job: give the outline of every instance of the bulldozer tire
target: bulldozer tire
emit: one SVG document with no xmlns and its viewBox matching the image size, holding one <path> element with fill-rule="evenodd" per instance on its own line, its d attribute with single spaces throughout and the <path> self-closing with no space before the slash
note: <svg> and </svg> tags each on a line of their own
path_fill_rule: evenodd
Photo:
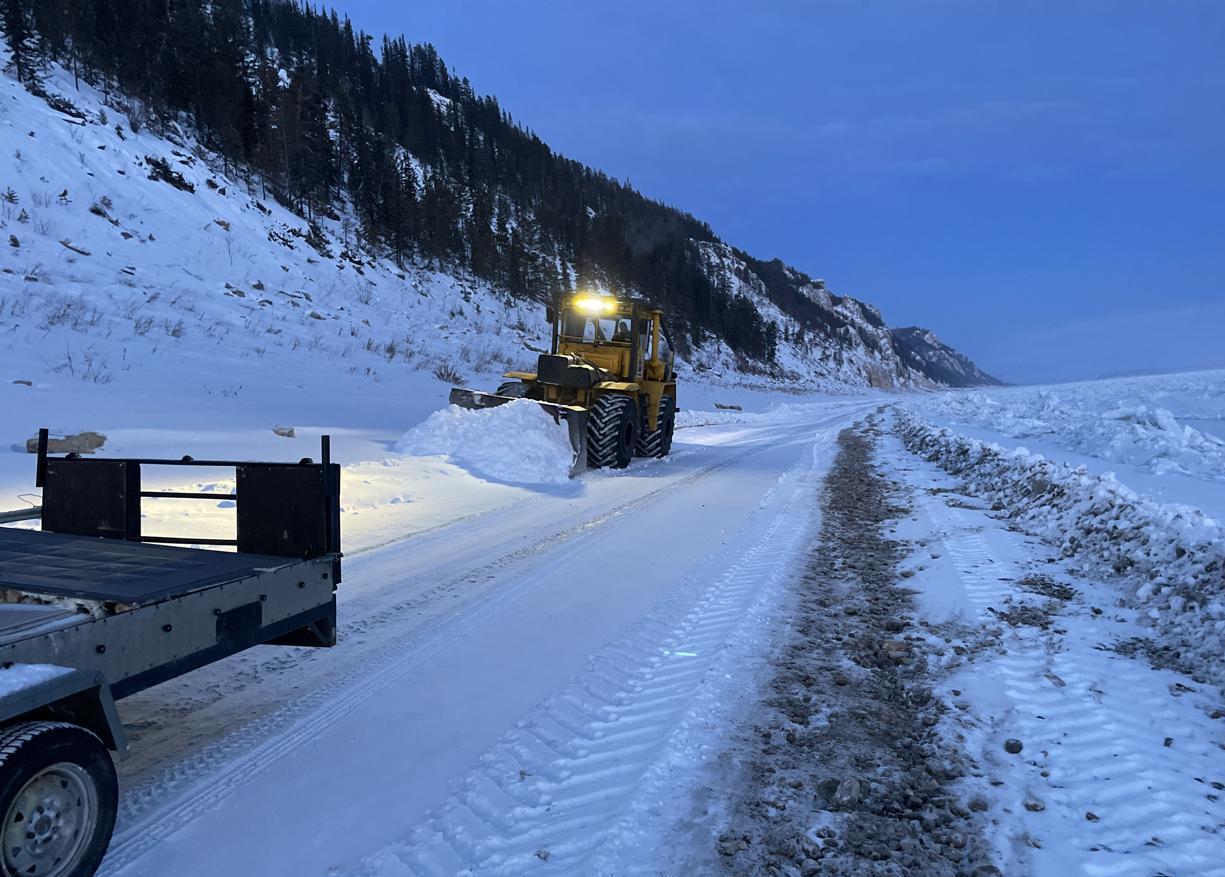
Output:
<svg viewBox="0 0 1225 877">
<path fill-rule="evenodd" d="M 499 385 L 494 395 L 513 398 L 527 398 L 530 388 L 524 381 L 509 381 Z"/>
<path fill-rule="evenodd" d="M 589 468 L 624 468 L 630 463 L 635 448 L 637 416 L 636 407 L 633 400 L 626 396 L 604 395 L 596 399 L 589 412 L 587 460 Z"/>
<path fill-rule="evenodd" d="M 657 429 L 650 431 L 643 429 L 635 446 L 636 455 L 642 457 L 654 457 L 658 458 L 666 456 L 670 453 L 675 425 L 675 401 L 669 396 L 662 396 L 660 402 L 660 406 L 657 421 Z"/>
</svg>

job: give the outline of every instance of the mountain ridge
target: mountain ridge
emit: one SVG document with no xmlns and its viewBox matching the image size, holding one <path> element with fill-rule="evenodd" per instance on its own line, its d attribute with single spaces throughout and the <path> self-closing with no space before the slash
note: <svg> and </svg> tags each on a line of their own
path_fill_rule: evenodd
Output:
<svg viewBox="0 0 1225 877">
<path fill-rule="evenodd" d="M 1005 386 L 1004 382 L 985 372 L 967 357 L 944 343 L 931 330 L 919 327 L 892 328 L 891 333 L 894 346 L 900 358 L 910 363 L 941 384 L 952 387 Z"/>
<path fill-rule="evenodd" d="M 185 41 L 177 53 L 197 58 L 203 68 L 224 75 L 228 56 L 241 74 L 235 87 L 240 103 L 286 139 L 285 156 L 271 157 L 255 123 L 214 108 L 208 91 L 179 82 L 181 59 L 158 60 L 153 73 L 132 71 L 114 42 L 133 52 L 159 22 L 89 37 L 80 28 L 51 14 L 55 3 L 29 0 L 31 29 L 41 25 L 39 56 L 26 58 L 25 69 L 61 69 L 60 86 L 74 85 L 43 93 L 52 108 L 72 108 L 72 94 L 90 80 L 132 133 L 151 129 L 169 144 L 163 152 L 194 154 L 258 203 L 278 201 L 307 223 L 300 235 L 348 255 L 473 278 L 522 302 L 540 302 L 573 287 L 644 293 L 661 300 L 673 317 L 681 353 L 701 372 L 729 360 L 739 372 L 791 383 L 918 388 L 941 384 L 922 361 L 899 356 L 879 310 L 838 294 L 778 260 L 761 261 L 719 239 L 705 223 L 553 151 L 451 72 L 432 49 L 385 37 L 380 58 L 373 57 L 371 38 L 336 17 L 274 0 L 180 5 L 194 16 L 192 30 L 180 19 L 159 24 Z M 120 23 L 142 5 L 136 0 L 78 0 L 83 5 Z M 380 84 L 385 103 L 345 93 L 361 84 L 363 72 L 394 81 Z M 242 46 L 257 51 L 254 60 L 233 61 Z M 324 155 L 308 161 L 296 155 L 300 148 Z M 148 156 L 169 170 L 177 158 Z M 368 120 L 369 104 L 387 118 Z M 314 34 L 318 47 L 306 47 L 306 34 Z"/>
</svg>

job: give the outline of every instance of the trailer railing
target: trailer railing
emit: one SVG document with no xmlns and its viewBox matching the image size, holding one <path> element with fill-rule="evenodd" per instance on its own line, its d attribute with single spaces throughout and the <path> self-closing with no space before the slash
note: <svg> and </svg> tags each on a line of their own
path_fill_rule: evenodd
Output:
<svg viewBox="0 0 1225 877">
<path fill-rule="evenodd" d="M 22 509 L 4 512 L 0 512 L 0 524 L 13 523 L 29 520 L 35 520 L 41 518 L 41 506 L 36 506 L 26 509 Z"/>
<path fill-rule="evenodd" d="M 243 552 L 307 559 L 336 554 L 335 582 L 339 582 L 340 529 L 340 466 L 331 461 L 330 435 L 321 436 L 321 462 L 306 458 L 294 463 L 201 459 L 186 456 L 176 459 L 149 458 L 85 457 L 75 453 L 52 457 L 48 452 L 49 430 L 39 429 L 35 485 L 43 489 L 42 508 L 5 513 L 0 522 L 41 518 L 44 531 L 163 544 L 229 546 Z M 142 499 L 218 500 L 231 498 L 236 504 L 236 539 L 146 535 L 141 532 Z M 232 494 L 142 489 L 142 474 L 147 467 L 190 467 L 233 468 L 237 490 Z"/>
</svg>

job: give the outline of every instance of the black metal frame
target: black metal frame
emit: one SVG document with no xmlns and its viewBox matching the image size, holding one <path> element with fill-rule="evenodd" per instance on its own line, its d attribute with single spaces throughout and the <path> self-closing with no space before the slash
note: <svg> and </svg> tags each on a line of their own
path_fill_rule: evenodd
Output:
<svg viewBox="0 0 1225 877">
<path fill-rule="evenodd" d="M 232 546 L 243 552 L 308 559 L 335 554 L 334 582 L 340 582 L 340 466 L 331 462 L 329 435 L 321 436 L 321 463 L 305 458 L 296 464 L 217 460 L 100 457 L 84 457 L 73 452 L 57 458 L 48 454 L 49 430 L 39 429 L 35 485 L 43 489 L 42 529 L 71 535 L 96 536 L 148 543 Z M 238 513 L 237 539 L 224 539 L 141 535 L 141 501 L 146 498 L 203 500 L 234 499 Z M 233 467 L 238 487 L 234 494 L 141 490 L 142 466 Z"/>
<path fill-rule="evenodd" d="M 258 645 L 281 645 L 305 647 L 330 647 L 336 645 L 336 605 L 334 599 L 327 604 L 266 626 L 260 625 L 257 613 L 244 624 L 226 634 L 222 628 L 222 618 L 218 618 L 218 640 L 214 646 L 185 654 L 170 662 L 152 667 L 148 670 L 112 683 L 110 689 L 113 699 L 119 700 Z M 237 611 L 261 605 L 257 602 L 249 607 L 239 607 Z"/>
</svg>

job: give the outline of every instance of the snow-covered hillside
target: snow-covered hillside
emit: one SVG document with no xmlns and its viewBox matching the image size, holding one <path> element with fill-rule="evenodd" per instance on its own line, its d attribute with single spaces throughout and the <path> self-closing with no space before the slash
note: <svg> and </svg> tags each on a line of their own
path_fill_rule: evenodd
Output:
<svg viewBox="0 0 1225 877">
<path fill-rule="evenodd" d="M 17 377 L 66 376 L 97 385 L 116 381 L 139 387 L 153 363 L 171 359 L 244 360 L 219 380 L 243 383 L 243 372 L 258 370 L 288 354 L 299 374 L 310 374 L 312 362 L 375 382 L 402 370 L 480 373 L 515 365 L 547 339 L 540 312 L 481 283 L 417 266 L 401 267 L 354 249 L 351 218 L 307 222 L 248 187 L 174 125 L 166 137 L 155 136 L 82 81 L 77 91 L 61 74 L 48 77 L 47 89 L 66 96 L 53 107 L 7 77 L 0 78 L 0 153 L 5 157 L 0 218 L 5 240 L 2 257 L 4 364 Z"/>
<path fill-rule="evenodd" d="M 763 317 L 780 328 L 778 363 L 785 381 L 804 383 L 816 373 L 850 387 L 868 386 L 889 389 L 931 388 L 946 383 L 925 370 L 926 363 L 900 357 L 880 311 L 852 298 L 832 295 L 820 280 L 811 280 L 795 270 L 778 264 L 778 273 L 786 293 L 799 300 L 809 327 L 787 314 L 772 300 L 767 282 L 747 264 L 745 255 L 723 243 L 704 243 L 700 246 L 710 275 L 719 287 L 752 300 Z"/>
<path fill-rule="evenodd" d="M 931 330 L 915 327 L 908 327 L 891 330 L 893 346 L 902 362 L 941 384 L 953 387 L 968 387 L 998 385 L 1000 381 L 982 370 L 966 357 L 943 342 Z"/>
<path fill-rule="evenodd" d="M 357 244 L 354 216 L 343 211 L 306 222 L 198 144 L 189 129 L 170 123 L 159 136 L 142 123 L 138 104 L 113 93 L 108 96 L 54 67 L 44 79 L 50 101 L 34 96 L 9 77 L 0 77 L 0 152 L 6 159 L 0 186 L 0 368 L 9 380 L 119 385 L 137 392 L 166 379 L 205 386 L 210 394 L 238 393 L 267 371 L 335 382 L 338 371 L 350 389 L 436 373 L 443 382 L 523 366 L 548 342 L 541 308 L 460 272 L 397 264 Z M 695 349 L 681 371 L 720 383 L 840 390 L 871 387 L 931 387 L 932 380 L 897 357 L 880 314 L 867 306 L 811 286 L 803 292 L 827 316 L 828 332 L 804 334 L 767 296 L 763 283 L 724 245 L 709 245 L 710 270 L 728 287 L 749 297 L 780 330 L 778 365 L 768 368 L 737 356 L 716 338 Z"/>
</svg>

